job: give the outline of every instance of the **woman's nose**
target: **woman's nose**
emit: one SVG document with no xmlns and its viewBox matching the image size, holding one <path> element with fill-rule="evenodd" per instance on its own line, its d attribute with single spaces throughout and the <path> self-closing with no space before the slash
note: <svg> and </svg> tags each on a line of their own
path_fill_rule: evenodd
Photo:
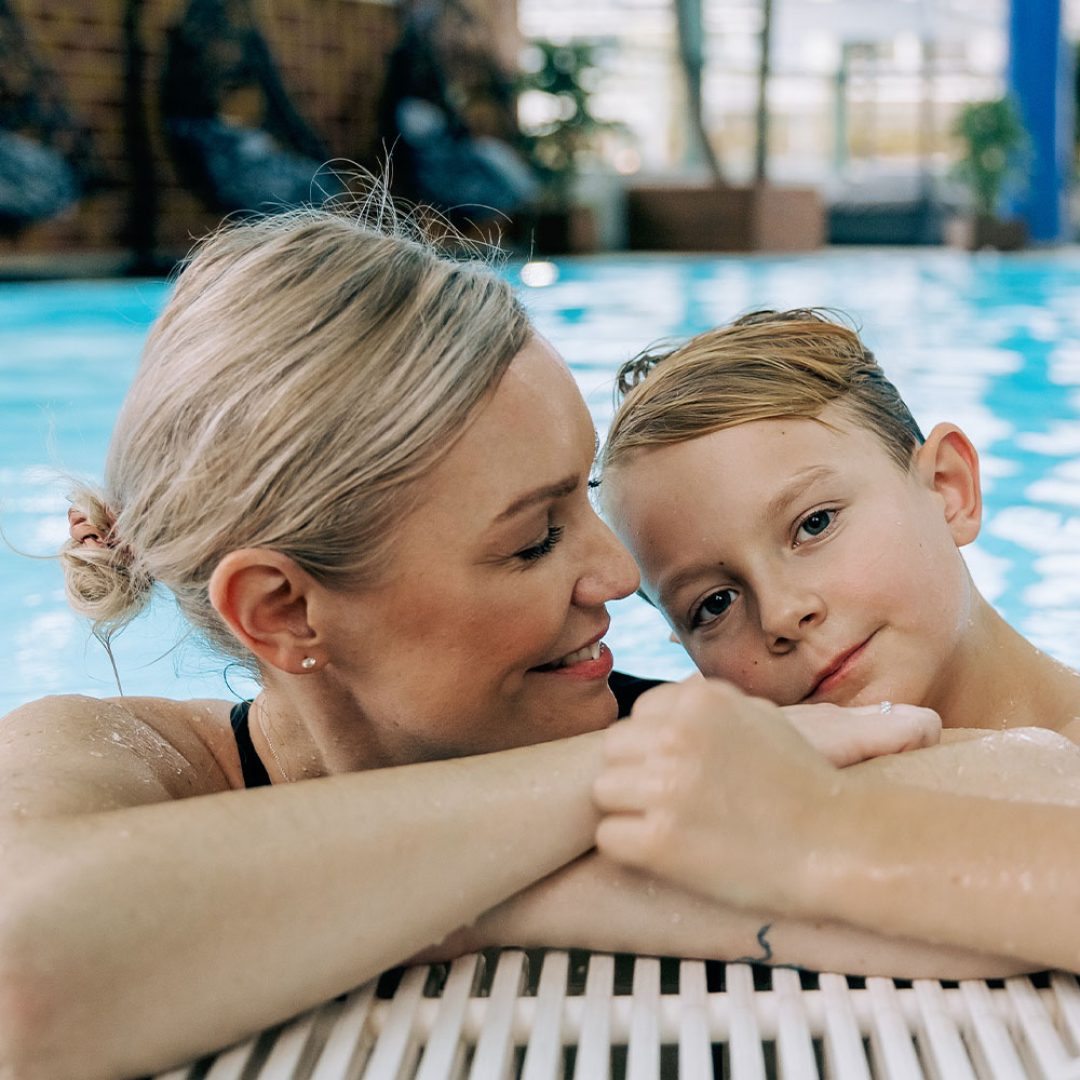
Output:
<svg viewBox="0 0 1080 1080">
<path fill-rule="evenodd" d="M 640 577 L 636 564 L 630 554 L 604 522 L 596 515 L 585 565 L 575 585 L 573 601 L 580 606 L 595 606 L 630 595 L 639 587 Z"/>
</svg>

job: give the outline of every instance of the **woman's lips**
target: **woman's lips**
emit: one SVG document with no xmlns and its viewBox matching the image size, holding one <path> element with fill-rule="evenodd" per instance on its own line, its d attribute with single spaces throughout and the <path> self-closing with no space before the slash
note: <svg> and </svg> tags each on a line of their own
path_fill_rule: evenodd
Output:
<svg viewBox="0 0 1080 1080">
<path fill-rule="evenodd" d="M 560 660 L 531 669 L 532 673 L 587 680 L 596 679 L 606 679 L 613 668 L 613 657 L 609 648 L 601 641 L 597 641 L 559 659 Z"/>
<path fill-rule="evenodd" d="M 827 695 L 849 676 L 864 654 L 867 646 L 874 635 L 872 634 L 859 645 L 841 655 L 828 667 L 802 701 L 809 701 Z"/>
</svg>

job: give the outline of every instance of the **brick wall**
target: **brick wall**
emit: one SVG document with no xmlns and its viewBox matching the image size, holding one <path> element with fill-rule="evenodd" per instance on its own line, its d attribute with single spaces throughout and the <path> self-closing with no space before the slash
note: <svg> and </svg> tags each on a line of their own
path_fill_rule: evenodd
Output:
<svg viewBox="0 0 1080 1080">
<path fill-rule="evenodd" d="M 110 252 L 123 248 L 131 189 L 123 144 L 124 76 L 123 31 L 124 0 L 11 0 L 43 59 L 55 70 L 73 108 L 91 126 L 97 152 L 120 186 L 91 196 L 66 216 L 31 227 L 14 240 L 0 240 L 0 258 L 9 254 L 71 252 Z M 368 0 L 251 0 L 255 14 L 275 56 L 294 104 L 335 154 L 371 166 L 375 161 L 375 118 L 385 59 L 397 36 L 398 13 L 393 6 Z M 164 30 L 182 11 L 186 0 L 144 0 L 140 34 L 146 55 L 145 86 L 159 197 L 158 246 L 168 254 L 183 253 L 192 238 L 212 227 L 219 219 L 179 185 L 158 130 L 157 94 L 164 48 Z M 513 33 L 513 4 L 507 0 L 479 0 L 495 16 L 490 21 L 502 38 Z"/>
</svg>

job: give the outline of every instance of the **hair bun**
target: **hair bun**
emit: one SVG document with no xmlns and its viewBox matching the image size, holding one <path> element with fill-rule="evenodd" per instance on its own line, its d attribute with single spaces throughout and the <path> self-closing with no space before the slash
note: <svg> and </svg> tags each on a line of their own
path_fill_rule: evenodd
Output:
<svg viewBox="0 0 1080 1080">
<path fill-rule="evenodd" d="M 70 539 L 62 546 L 60 554 L 65 576 L 65 589 L 69 602 L 75 611 L 93 621 L 95 633 L 106 637 L 138 615 L 146 606 L 150 598 L 153 582 L 149 574 L 140 568 L 133 552 L 117 538 L 115 517 L 100 494 L 88 487 L 80 487 L 71 497 L 73 513 L 69 514 Z"/>
</svg>

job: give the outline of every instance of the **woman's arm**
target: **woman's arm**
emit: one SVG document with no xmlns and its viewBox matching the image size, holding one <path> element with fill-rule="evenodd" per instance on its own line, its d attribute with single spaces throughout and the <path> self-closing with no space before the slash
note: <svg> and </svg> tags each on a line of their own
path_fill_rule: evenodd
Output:
<svg viewBox="0 0 1080 1080">
<path fill-rule="evenodd" d="M 960 780 L 955 753 L 980 741 L 899 756 L 880 775 L 864 766 L 839 772 L 813 753 L 770 704 L 749 699 L 721 683 L 663 687 L 642 698 L 632 718 L 607 733 L 607 765 L 594 790 L 606 815 L 598 830 L 598 848 L 616 861 L 660 875 L 674 884 L 742 908 L 774 912 L 789 919 L 838 921 L 882 933 L 1014 958 L 1026 964 L 1080 969 L 1080 859 L 1080 806 L 1012 801 L 920 787 L 898 780 L 900 764 L 935 754 L 943 764 L 940 781 Z M 1058 784 L 1072 792 L 1077 760 L 1065 745 L 1054 745 L 1043 760 L 1048 775 L 1031 777 L 1032 786 Z"/>
<path fill-rule="evenodd" d="M 481 757 L 345 775 L 252 791 L 227 791 L 228 781 L 200 740 L 161 737 L 178 703 L 141 704 L 144 720 L 129 705 L 60 697 L 22 708 L 0 724 L 0 839 L 4 883 L 0 893 L 0 1075 L 62 1079 L 142 1074 L 217 1048 L 352 987 L 417 951 L 590 847 L 597 818 L 588 793 L 600 752 L 597 734 Z"/>
<path fill-rule="evenodd" d="M 431 953 L 431 959 L 489 946 L 587 948 L 596 950 L 731 961 L 749 961 L 860 975 L 881 975 L 903 978 L 1000 978 L 1031 969 L 1031 964 L 882 935 L 833 922 L 777 918 L 740 910 L 685 891 L 590 853 L 493 909 L 451 942 L 445 954 Z"/>
</svg>

